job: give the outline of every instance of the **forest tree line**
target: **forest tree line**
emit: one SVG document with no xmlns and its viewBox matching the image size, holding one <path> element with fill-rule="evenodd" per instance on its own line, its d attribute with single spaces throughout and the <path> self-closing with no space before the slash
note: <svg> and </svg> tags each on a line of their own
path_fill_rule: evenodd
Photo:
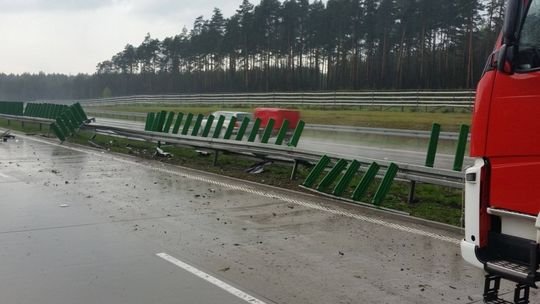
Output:
<svg viewBox="0 0 540 304">
<path fill-rule="evenodd" d="M 128 44 L 109 60 L 98 63 L 95 74 L 73 76 L 36 74 L 10 75 L 0 74 L 0 97 L 14 99 L 59 98 L 91 98 L 113 95 L 157 94 L 210 92 L 354 90 L 473 89 L 480 76 L 487 56 L 492 49 L 502 24 L 505 0 L 330 0 L 326 2 L 302 0 L 262 0 L 256 5 L 243 0 L 233 16 L 225 18 L 219 8 L 215 8 L 209 18 L 197 17 L 190 31 L 186 27 L 177 35 L 160 40 L 147 35 L 138 46 Z"/>
</svg>

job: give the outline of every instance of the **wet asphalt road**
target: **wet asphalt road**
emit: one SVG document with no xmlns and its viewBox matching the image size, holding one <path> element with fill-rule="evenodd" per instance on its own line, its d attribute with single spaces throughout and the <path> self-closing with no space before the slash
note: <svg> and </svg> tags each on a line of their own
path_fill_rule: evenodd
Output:
<svg viewBox="0 0 540 304">
<path fill-rule="evenodd" d="M 0 145 L 0 303 L 248 303 L 155 255 L 164 252 L 209 274 L 267 303 L 478 303 L 483 285 L 483 272 L 462 262 L 457 244 L 459 233 L 420 225 L 400 217 L 362 208 L 346 206 L 327 199 L 280 190 L 186 169 L 167 166 L 157 161 L 144 161 L 80 147 L 65 147 L 40 139 L 20 138 Z"/>
</svg>

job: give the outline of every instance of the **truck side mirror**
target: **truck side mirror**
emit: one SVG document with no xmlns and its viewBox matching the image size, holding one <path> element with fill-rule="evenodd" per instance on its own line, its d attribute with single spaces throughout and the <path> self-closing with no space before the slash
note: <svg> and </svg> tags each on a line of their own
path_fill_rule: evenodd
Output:
<svg viewBox="0 0 540 304">
<path fill-rule="evenodd" d="M 505 16 L 503 28 L 503 44 L 511 45 L 517 42 L 518 38 L 519 22 L 521 20 L 522 6 L 523 0 L 508 0 L 507 7 L 505 12 Z"/>
<path fill-rule="evenodd" d="M 514 72 L 514 54 L 516 46 L 512 45 L 503 44 L 499 49 L 497 55 L 497 70 L 502 73 L 507 74 L 513 74 Z"/>
</svg>

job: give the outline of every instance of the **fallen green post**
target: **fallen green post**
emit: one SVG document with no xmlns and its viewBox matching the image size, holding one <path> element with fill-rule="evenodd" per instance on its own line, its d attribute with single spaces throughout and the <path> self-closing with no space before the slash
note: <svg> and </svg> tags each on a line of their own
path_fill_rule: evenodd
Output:
<svg viewBox="0 0 540 304">
<path fill-rule="evenodd" d="M 165 124 L 163 130 L 164 133 L 169 133 L 175 114 L 174 112 L 170 111 L 167 116 Z"/>
<path fill-rule="evenodd" d="M 193 119 L 193 115 L 192 113 L 188 113 L 186 117 L 186 121 L 185 122 L 182 130 L 181 135 L 187 135 Z"/>
<path fill-rule="evenodd" d="M 389 191 L 395 177 L 397 173 L 399 168 L 396 164 L 392 163 L 391 163 L 387 170 L 387 171 L 372 200 L 372 204 L 379 206 L 381 205 L 385 197 Z"/>
<path fill-rule="evenodd" d="M 227 128 L 223 139 L 224 139 L 228 140 L 231 137 L 235 127 L 237 119 L 234 115 L 233 117 L 231 117 L 229 124 Z"/>
<path fill-rule="evenodd" d="M 213 134 L 212 138 L 219 138 L 220 135 L 222 130 L 225 119 L 226 118 L 222 115 L 219 116 L 221 117 L 219 117 Z"/>
<path fill-rule="evenodd" d="M 462 171 L 465 153 L 466 148 L 468 139 L 469 131 L 469 126 L 467 125 L 461 125 L 460 132 L 457 145 L 453 168 L 454 171 Z"/>
<path fill-rule="evenodd" d="M 214 119 L 215 119 L 214 115 L 209 115 L 207 119 L 206 124 L 203 130 L 202 137 L 208 137 L 209 134 L 211 130 L 213 123 Z"/>
<path fill-rule="evenodd" d="M 301 120 L 300 120 L 297 125 L 294 132 L 288 145 L 290 146 L 297 147 L 299 140 L 302 134 L 303 130 L 305 126 L 305 122 Z"/>
<path fill-rule="evenodd" d="M 261 119 L 259 118 L 257 118 L 254 123 L 253 127 L 248 138 L 248 142 L 254 142 L 256 138 L 257 134 L 258 135 L 261 122 Z"/>
<path fill-rule="evenodd" d="M 269 140 L 273 131 L 274 123 L 275 125 L 275 120 L 270 118 L 265 128 L 263 135 L 261 139 L 261 143 L 265 143 L 264 144 L 268 143 Z"/>
<path fill-rule="evenodd" d="M 365 194 L 369 186 L 372 182 L 377 174 L 380 168 L 378 164 L 374 162 L 370 166 L 355 189 L 352 195 L 352 199 L 356 201 L 359 201 Z"/>
<path fill-rule="evenodd" d="M 174 134 L 178 134 L 183 118 L 183 113 L 181 112 L 179 112 L 176 119 L 173 129 L 172 133 Z"/>
<path fill-rule="evenodd" d="M 432 124 L 432 129 L 429 143 L 428 148 L 425 164 L 426 167 L 433 167 L 434 165 L 435 158 L 438 144 L 440 131 L 441 129 L 441 125 L 436 123 Z"/>
<path fill-rule="evenodd" d="M 325 155 L 324 154 L 316 165 L 311 171 L 302 185 L 306 187 L 311 188 L 315 182 L 320 176 L 330 161 L 331 159 L 327 156 Z"/>
<path fill-rule="evenodd" d="M 347 170 L 338 182 L 333 191 L 332 194 L 339 197 L 342 196 L 345 191 L 356 174 L 360 166 L 360 162 L 356 161 L 358 160 L 353 160 L 349 166 Z"/>
<path fill-rule="evenodd" d="M 335 165 L 325 176 L 321 181 L 317 187 L 317 191 L 322 192 L 326 192 L 327 188 L 336 180 L 339 175 L 347 165 L 347 161 L 342 159 L 340 159 Z"/>
</svg>

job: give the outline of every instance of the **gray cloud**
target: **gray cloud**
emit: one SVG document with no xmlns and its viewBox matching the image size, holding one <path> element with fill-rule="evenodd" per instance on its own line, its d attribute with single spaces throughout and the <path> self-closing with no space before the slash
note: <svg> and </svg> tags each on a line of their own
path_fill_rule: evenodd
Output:
<svg viewBox="0 0 540 304">
<path fill-rule="evenodd" d="M 90 0 L 86 1 L 58 0 L 26 0 L 22 1 L 4 0 L 0 0 L 1 13 L 25 12 L 34 11 L 44 11 L 61 10 L 68 11 L 91 10 L 113 5 L 119 1 L 115 0 Z"/>
</svg>

